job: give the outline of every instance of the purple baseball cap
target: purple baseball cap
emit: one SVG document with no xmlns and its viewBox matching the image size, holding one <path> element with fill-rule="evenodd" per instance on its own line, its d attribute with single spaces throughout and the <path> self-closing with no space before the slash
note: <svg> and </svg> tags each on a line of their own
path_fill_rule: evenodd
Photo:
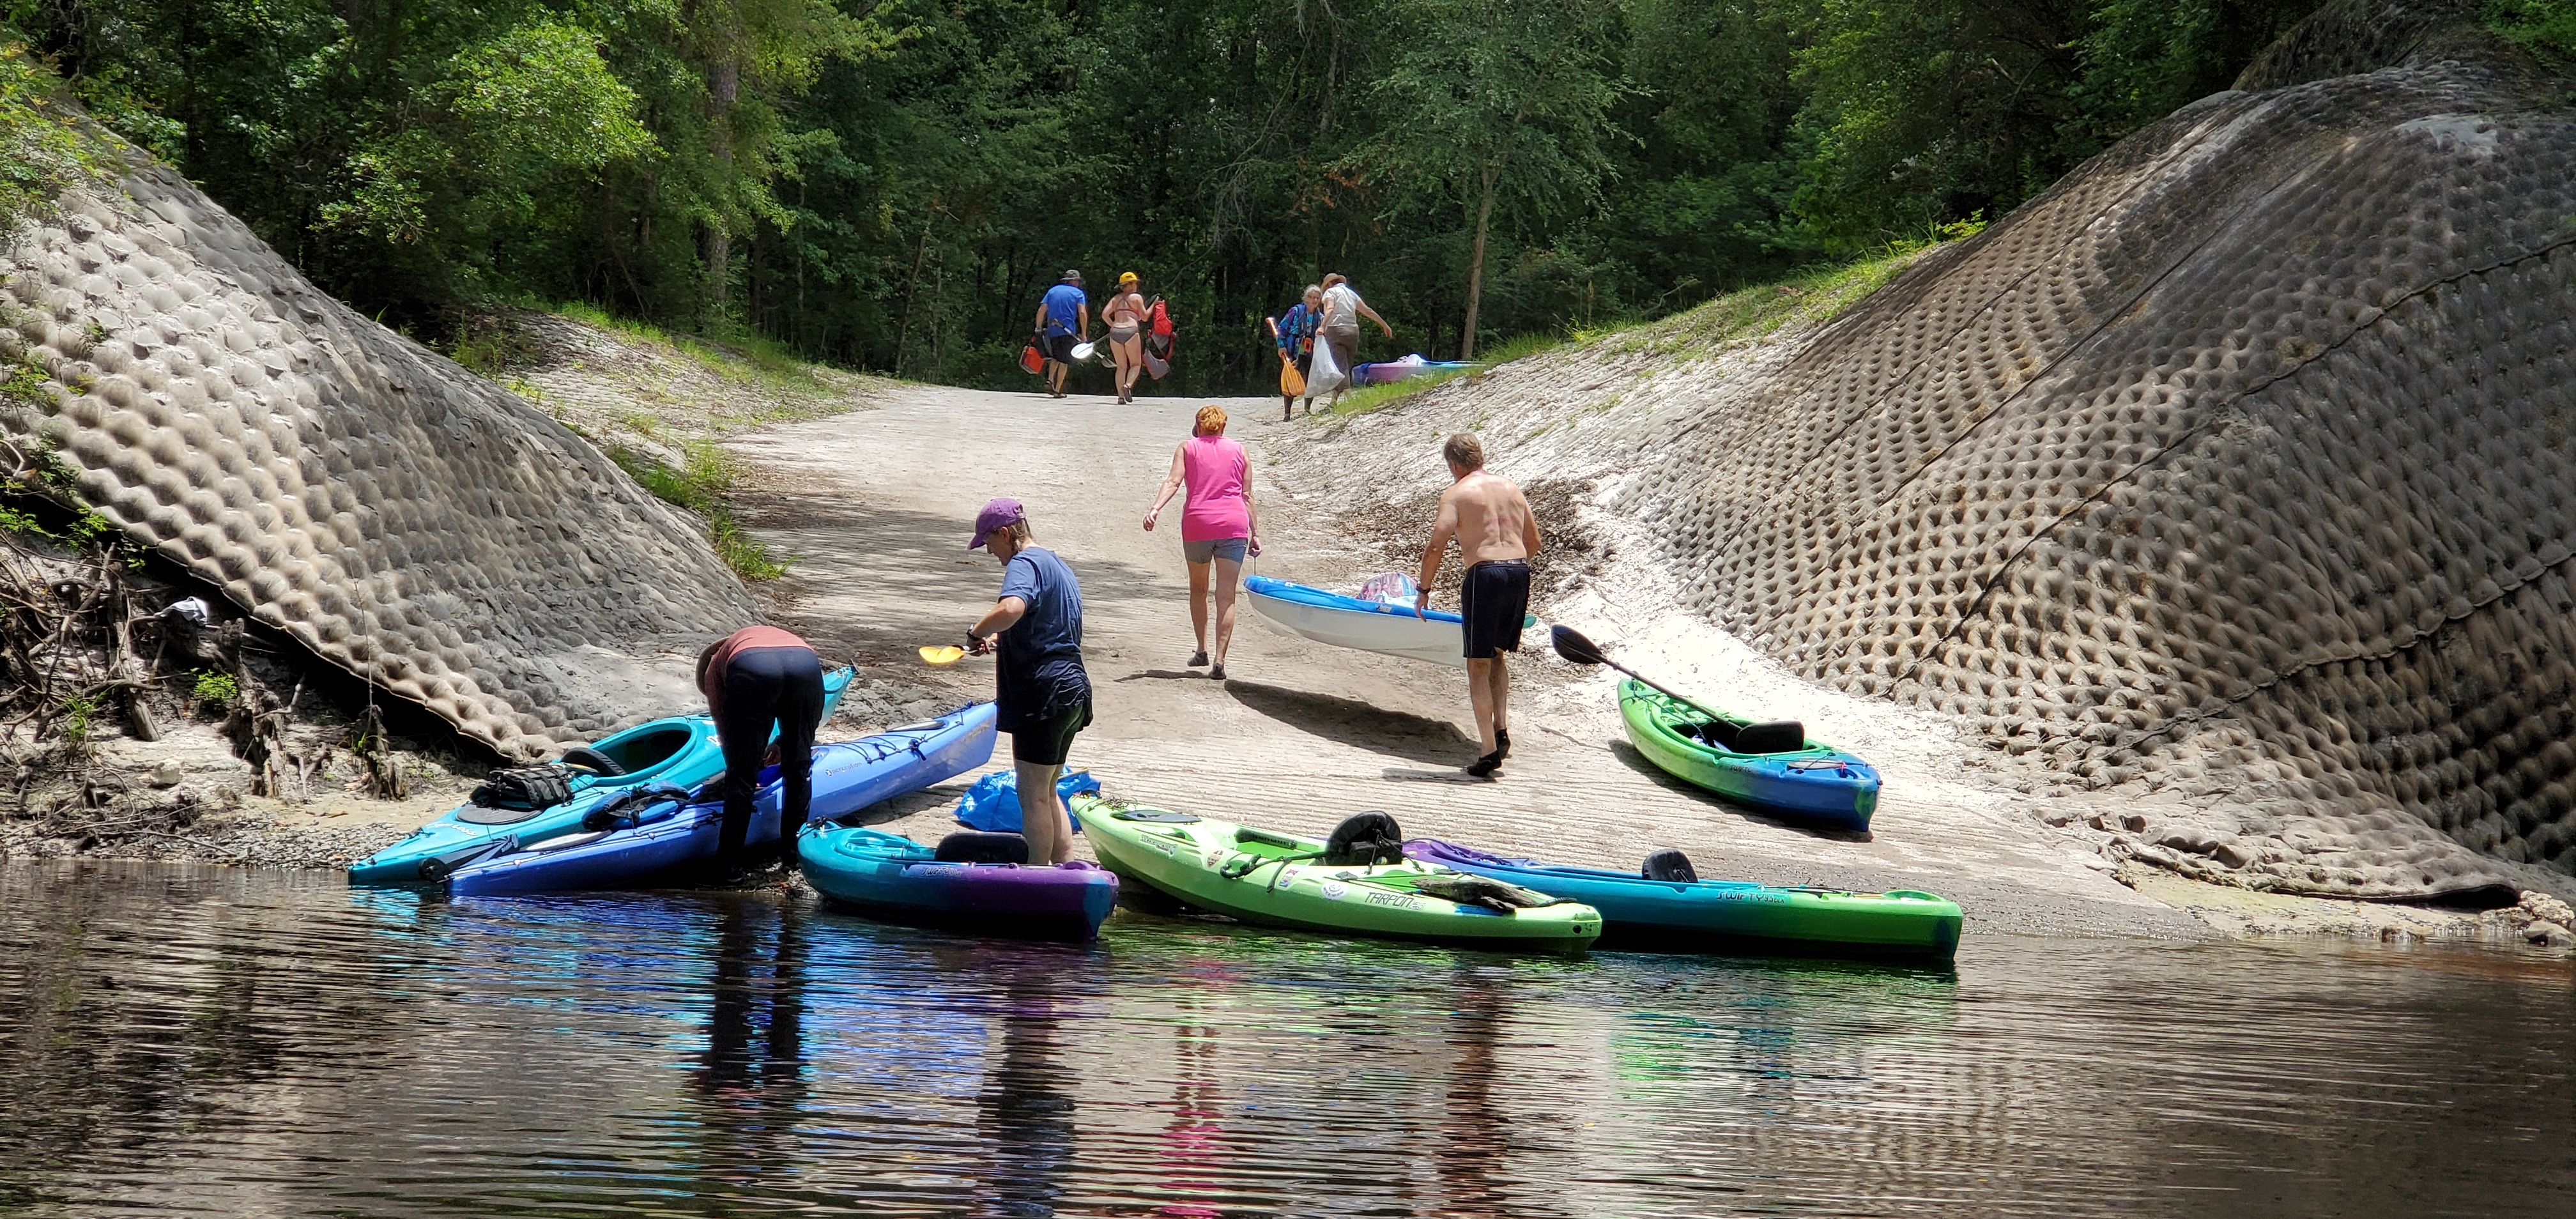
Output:
<svg viewBox="0 0 2576 1219">
<path fill-rule="evenodd" d="M 967 550 L 984 548 L 986 537 L 994 530 L 1024 520 L 1024 509 L 1019 500 L 1007 497 L 997 497 L 987 502 L 978 515 L 974 535 Z"/>
</svg>

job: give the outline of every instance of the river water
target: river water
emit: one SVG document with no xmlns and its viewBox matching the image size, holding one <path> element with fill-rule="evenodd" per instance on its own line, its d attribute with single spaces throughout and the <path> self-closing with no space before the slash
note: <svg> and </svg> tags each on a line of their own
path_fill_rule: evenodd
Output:
<svg viewBox="0 0 2576 1219">
<path fill-rule="evenodd" d="M 2576 971 L 2560 960 L 2489 950 L 1971 937 L 1954 970 L 1611 954 L 1562 961 L 1333 940 L 1120 913 L 1094 948 L 1007 943 L 879 924 L 781 896 L 677 893 L 446 904 L 345 889 L 335 875 L 154 865 L 0 863 L 0 1214 L 492 1215 L 1724 1215 L 2576 1214 Z"/>
</svg>

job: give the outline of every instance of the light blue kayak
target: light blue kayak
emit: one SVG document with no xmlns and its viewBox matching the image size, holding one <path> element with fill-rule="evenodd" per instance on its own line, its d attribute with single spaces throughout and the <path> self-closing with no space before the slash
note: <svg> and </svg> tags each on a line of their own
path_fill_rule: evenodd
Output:
<svg viewBox="0 0 2576 1219">
<path fill-rule="evenodd" d="M 420 827 L 411 836 L 348 868 L 351 885 L 406 885 L 441 882 L 458 867 L 519 842 L 551 838 L 578 829 L 597 812 L 655 784 L 694 789 L 724 772 L 713 720 L 703 714 L 656 719 L 570 751 L 555 764 L 565 771 L 573 799 L 541 809 L 499 808 L 469 802 Z M 824 720 L 830 719 L 855 670 L 845 665 L 825 672 Z"/>
<path fill-rule="evenodd" d="M 705 789 L 695 792 L 661 791 L 617 811 L 613 823 L 604 827 L 575 825 L 555 836 L 530 840 L 459 866 L 446 880 L 449 893 L 460 896 L 572 891 L 632 885 L 685 866 L 711 862 L 717 853 L 722 820 L 722 802 Z M 932 720 L 853 741 L 815 747 L 811 820 L 828 820 L 982 767 L 990 760 L 996 737 L 996 711 L 992 703 L 977 703 Z M 774 767 L 764 772 L 745 844 L 777 842 L 783 786 Z"/>
<path fill-rule="evenodd" d="M 1249 576 L 1243 581 L 1247 597 L 1255 611 L 1304 637 L 1328 644 L 1461 668 L 1465 667 L 1463 621 L 1457 614 L 1434 610 L 1417 612 L 1413 604 L 1366 600 L 1263 576 Z M 1524 627 L 1535 623 L 1535 617 L 1524 616 Z"/>
</svg>

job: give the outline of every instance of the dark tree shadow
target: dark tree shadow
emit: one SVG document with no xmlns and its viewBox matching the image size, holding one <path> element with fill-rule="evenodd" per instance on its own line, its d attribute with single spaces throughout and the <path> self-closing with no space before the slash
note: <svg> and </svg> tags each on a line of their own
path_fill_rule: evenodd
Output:
<svg viewBox="0 0 2576 1219">
<path fill-rule="evenodd" d="M 1226 692 L 1250 710 L 1301 731 L 1374 752 L 1389 753 L 1417 762 L 1465 764 L 1476 756 L 1478 743 L 1447 721 L 1381 708 L 1358 700 L 1240 680 L 1228 680 Z"/>
</svg>

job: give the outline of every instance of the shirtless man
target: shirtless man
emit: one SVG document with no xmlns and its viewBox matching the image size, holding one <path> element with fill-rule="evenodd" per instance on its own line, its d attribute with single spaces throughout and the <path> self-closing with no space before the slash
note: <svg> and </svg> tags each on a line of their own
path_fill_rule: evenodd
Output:
<svg viewBox="0 0 2576 1219">
<path fill-rule="evenodd" d="M 1530 575 L 1526 560 L 1541 548 L 1541 537 L 1522 490 L 1511 481 L 1485 471 L 1482 445 L 1475 435 L 1462 433 L 1448 437 L 1442 452 L 1455 482 L 1441 497 L 1437 523 L 1421 561 L 1417 613 L 1426 608 L 1448 545 L 1454 537 L 1467 564 L 1462 583 L 1461 610 L 1471 699 L 1484 753 L 1465 770 L 1472 776 L 1491 777 L 1500 767 L 1510 748 L 1506 719 L 1509 675 L 1502 651 L 1517 651 L 1528 598 Z"/>
</svg>

